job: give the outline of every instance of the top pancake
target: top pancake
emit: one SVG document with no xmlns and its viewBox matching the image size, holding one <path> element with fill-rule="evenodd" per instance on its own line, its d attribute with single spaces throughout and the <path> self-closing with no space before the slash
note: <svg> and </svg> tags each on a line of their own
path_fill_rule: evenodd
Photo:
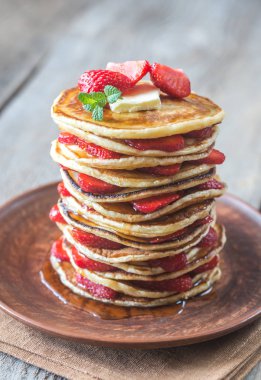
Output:
<svg viewBox="0 0 261 380">
<path fill-rule="evenodd" d="M 62 92 L 54 102 L 52 109 L 52 116 L 55 122 L 60 125 L 67 124 L 95 134 L 101 136 L 121 139 L 122 138 L 139 138 L 144 139 L 151 138 L 155 138 L 190 132 L 190 131 L 204 128 L 219 123 L 223 120 L 224 114 L 223 110 L 209 99 L 200 96 L 194 93 L 183 99 L 172 98 L 166 95 L 161 95 L 161 100 L 162 104 L 160 109 L 154 110 L 129 113 L 115 113 L 105 107 L 104 112 L 104 119 L 101 121 L 94 121 L 91 116 L 91 113 L 83 109 L 81 102 L 78 100 L 79 88 L 72 88 Z"/>
</svg>

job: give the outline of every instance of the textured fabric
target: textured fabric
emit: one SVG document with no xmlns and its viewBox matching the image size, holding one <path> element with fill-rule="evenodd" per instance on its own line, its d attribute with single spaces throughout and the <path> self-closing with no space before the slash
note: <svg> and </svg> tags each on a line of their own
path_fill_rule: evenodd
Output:
<svg viewBox="0 0 261 380">
<path fill-rule="evenodd" d="M 238 331 L 221 338 L 208 342 L 185 347 L 154 350 L 121 350 L 91 346 L 52 337 L 24 325 L 1 312 L 0 313 L 0 350 L 25 361 L 67 378 L 80 380 L 85 379 L 117 380 L 144 379 L 184 380 L 191 379 L 195 380 L 210 379 L 242 379 L 260 359 L 261 333 L 261 322 L 257 321 L 250 325 Z"/>
</svg>

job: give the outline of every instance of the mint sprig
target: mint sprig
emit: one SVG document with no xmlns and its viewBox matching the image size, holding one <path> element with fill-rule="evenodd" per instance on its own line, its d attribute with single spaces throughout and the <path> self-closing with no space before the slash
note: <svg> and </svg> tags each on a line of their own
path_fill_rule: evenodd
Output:
<svg viewBox="0 0 261 380">
<path fill-rule="evenodd" d="M 111 104 L 116 102 L 121 96 L 121 91 L 115 87 L 110 85 L 108 85 L 104 87 L 104 92 L 97 92 L 85 93 L 81 92 L 78 96 L 78 98 L 83 104 L 83 108 L 87 111 L 88 111 L 92 112 L 92 119 L 95 120 L 99 121 L 103 119 L 103 109 L 107 103 Z"/>
</svg>

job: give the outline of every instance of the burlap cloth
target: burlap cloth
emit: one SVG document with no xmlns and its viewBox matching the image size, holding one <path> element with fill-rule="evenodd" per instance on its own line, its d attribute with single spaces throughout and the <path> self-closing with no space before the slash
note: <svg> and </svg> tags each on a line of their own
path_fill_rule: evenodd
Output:
<svg viewBox="0 0 261 380">
<path fill-rule="evenodd" d="M 261 358 L 261 321 L 257 321 L 250 325 L 238 331 L 221 338 L 208 342 L 185 347 L 154 350 L 129 350 L 104 348 L 81 344 L 52 337 L 26 326 L 6 315 L 1 310 L 0 315 L 0 350 L 18 358 L 54 373 L 73 380 L 90 379 L 112 380 L 123 379 L 129 380 L 136 379 L 190 380 L 205 379 L 242 379 Z"/>
</svg>

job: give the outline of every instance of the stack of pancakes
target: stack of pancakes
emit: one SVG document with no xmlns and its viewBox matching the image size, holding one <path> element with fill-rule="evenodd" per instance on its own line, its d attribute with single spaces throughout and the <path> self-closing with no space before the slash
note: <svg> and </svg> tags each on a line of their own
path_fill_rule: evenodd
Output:
<svg viewBox="0 0 261 380">
<path fill-rule="evenodd" d="M 118 158 L 102 158 L 89 154 L 81 145 L 60 143 L 58 138 L 52 143 L 51 156 L 61 167 L 61 174 L 65 190 L 57 203 L 61 219 L 56 223 L 62 232 L 62 248 L 68 257 L 65 261 L 51 254 L 51 263 L 64 285 L 81 296 L 123 306 L 151 307 L 169 304 L 192 297 L 209 289 L 220 278 L 219 255 L 225 242 L 224 227 L 216 223 L 215 199 L 225 192 L 225 186 L 216 175 L 215 165 L 203 161 L 213 149 L 223 115 L 222 109 L 208 99 L 195 94 L 183 99 L 175 99 L 161 94 L 162 107 L 156 110 L 116 114 L 105 108 L 103 121 L 94 121 L 78 100 L 78 88 L 65 90 L 55 101 L 52 108 L 52 116 L 61 133 L 73 135 L 85 142 L 118 153 Z M 184 148 L 172 152 L 160 150 L 142 150 L 129 143 L 129 140 L 158 139 L 174 135 L 182 135 L 185 142 Z M 79 180 L 79 173 L 114 186 L 111 192 L 91 192 L 84 189 Z M 168 196 L 170 200 L 162 203 L 151 212 L 140 211 L 142 201 L 150 201 L 154 204 Z M 178 164 L 180 169 L 175 174 L 165 175 L 149 168 L 174 166 Z M 211 133 L 205 138 L 192 138 L 190 132 L 204 129 L 211 126 Z M 93 235 L 97 238 L 98 244 L 88 243 Z M 210 184 L 213 179 L 221 185 L 211 188 Z M 213 245 L 208 243 L 212 235 L 217 236 Z"/>
</svg>

